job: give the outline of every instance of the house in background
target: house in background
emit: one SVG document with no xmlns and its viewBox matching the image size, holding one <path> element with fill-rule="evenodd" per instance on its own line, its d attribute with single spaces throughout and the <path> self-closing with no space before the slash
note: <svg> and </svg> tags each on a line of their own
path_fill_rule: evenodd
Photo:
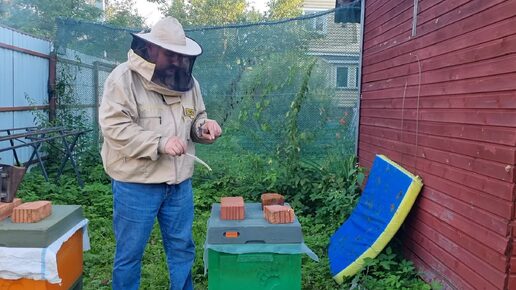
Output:
<svg viewBox="0 0 516 290">
<path fill-rule="evenodd" d="M 330 13 L 312 19 L 311 29 L 322 36 L 313 41 L 309 47 L 309 54 L 320 57 L 322 61 L 327 63 L 329 68 L 328 75 L 329 80 L 334 84 L 339 106 L 344 107 L 357 107 L 359 91 L 358 92 L 359 66 L 360 42 L 360 23 L 335 23 L 335 13 Z M 335 8 L 335 0 L 306 0 L 303 4 L 303 13 L 307 15 L 315 13 L 320 13 Z"/>
</svg>

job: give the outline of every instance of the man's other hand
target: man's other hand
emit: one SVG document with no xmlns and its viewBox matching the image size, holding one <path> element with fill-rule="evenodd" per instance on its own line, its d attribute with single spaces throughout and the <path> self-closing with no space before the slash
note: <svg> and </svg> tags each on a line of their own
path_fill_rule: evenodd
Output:
<svg viewBox="0 0 516 290">
<path fill-rule="evenodd" d="M 220 126 L 215 120 L 207 119 L 201 129 L 202 134 L 201 134 L 200 138 L 207 140 L 212 141 L 216 139 L 221 136 L 222 132 L 222 130 Z"/>
<path fill-rule="evenodd" d="M 165 153 L 166 153 L 172 156 L 179 156 L 187 152 L 186 151 L 187 146 L 185 142 L 177 136 L 173 136 L 168 139 L 166 144 L 165 147 Z"/>
</svg>

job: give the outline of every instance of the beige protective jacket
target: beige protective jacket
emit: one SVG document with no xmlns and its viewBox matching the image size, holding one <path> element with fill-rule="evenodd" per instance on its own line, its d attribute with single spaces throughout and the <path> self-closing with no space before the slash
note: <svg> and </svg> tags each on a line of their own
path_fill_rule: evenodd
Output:
<svg viewBox="0 0 516 290">
<path fill-rule="evenodd" d="M 207 117 L 198 82 L 195 79 L 195 85 L 190 91 L 181 93 L 164 88 L 151 82 L 151 78 L 154 71 L 154 64 L 148 62 L 130 50 L 128 54 L 128 61 L 117 66 L 108 77 L 105 83 L 102 101 L 99 110 L 99 122 L 104 140 L 101 153 L 104 167 L 109 176 L 120 181 L 140 183 L 160 183 L 177 184 L 191 177 L 193 173 L 194 159 L 185 155 L 173 157 L 164 153 L 164 146 L 170 136 L 177 136 L 185 139 L 188 153 L 195 154 L 194 142 L 202 142 L 197 134 L 199 126 L 203 124 Z"/>
</svg>

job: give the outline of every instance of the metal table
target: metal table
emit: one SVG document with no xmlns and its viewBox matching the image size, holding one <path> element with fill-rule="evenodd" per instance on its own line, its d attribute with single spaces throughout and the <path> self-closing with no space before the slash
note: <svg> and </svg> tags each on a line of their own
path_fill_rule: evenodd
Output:
<svg viewBox="0 0 516 290">
<path fill-rule="evenodd" d="M 56 181 L 62 174 L 67 161 L 70 160 L 73 169 L 74 169 L 78 183 L 82 187 L 84 185 L 76 162 L 73 156 L 73 151 L 77 143 L 79 137 L 92 130 L 78 130 L 61 127 L 48 127 L 44 128 L 38 127 L 25 127 L 21 128 L 0 129 L 0 142 L 9 142 L 9 146 L 4 147 L 0 147 L 0 152 L 8 151 L 12 151 L 17 166 L 27 166 L 33 163 L 34 158 L 40 166 L 46 181 L 50 180 L 43 161 L 40 150 L 42 145 L 46 143 L 61 151 L 64 155 L 57 173 Z M 25 147 L 31 147 L 32 151 L 30 159 L 22 164 L 19 159 L 16 149 Z M 62 148 L 58 148 L 49 142 L 55 140 L 62 140 Z M 19 144 L 14 144 L 16 140 Z"/>
</svg>

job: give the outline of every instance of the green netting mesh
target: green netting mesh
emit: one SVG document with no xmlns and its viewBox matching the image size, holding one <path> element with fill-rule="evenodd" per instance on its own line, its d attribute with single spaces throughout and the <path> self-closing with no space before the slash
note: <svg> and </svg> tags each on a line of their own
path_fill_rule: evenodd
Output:
<svg viewBox="0 0 516 290">
<path fill-rule="evenodd" d="M 346 155 L 355 153 L 357 119 L 360 33 L 360 23 L 335 23 L 335 9 L 284 21 L 214 27 L 186 28 L 186 33 L 203 47 L 204 53 L 197 59 L 194 74 L 201 86 L 209 117 L 217 120 L 223 126 L 224 134 L 216 146 L 205 151 L 201 145 L 199 154 L 208 159 L 210 154 L 244 154 L 248 152 L 274 154 L 286 146 L 295 146 L 303 157 L 316 159 L 338 153 Z M 135 31 L 73 20 L 60 20 L 58 24 L 58 38 L 55 46 L 59 54 L 58 70 L 73 71 L 72 92 L 85 112 L 94 128 L 97 115 L 96 109 L 102 96 L 102 85 L 110 70 L 117 64 L 126 60 L 131 38 L 129 33 Z M 356 13 L 337 13 L 339 21 L 346 22 L 346 17 L 356 22 Z"/>
</svg>

